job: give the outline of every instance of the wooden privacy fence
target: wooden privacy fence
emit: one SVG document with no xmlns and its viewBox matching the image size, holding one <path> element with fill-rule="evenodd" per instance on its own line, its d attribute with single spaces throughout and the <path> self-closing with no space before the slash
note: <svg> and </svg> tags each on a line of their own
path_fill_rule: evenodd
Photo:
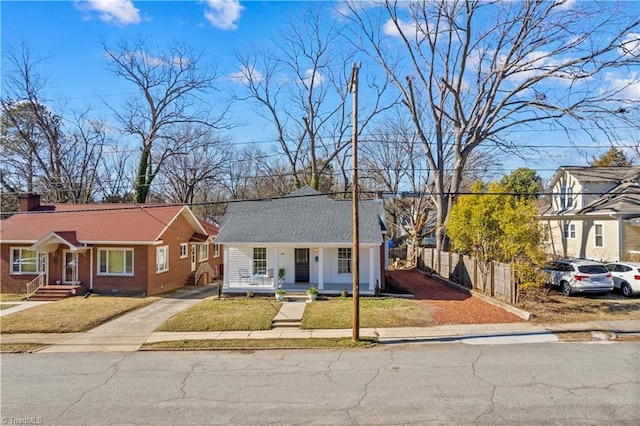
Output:
<svg viewBox="0 0 640 426">
<path fill-rule="evenodd" d="M 513 304 L 517 303 L 517 290 L 514 278 L 512 266 L 508 264 L 493 262 L 489 264 L 485 271 L 482 270 L 480 262 L 473 258 L 456 253 L 446 252 L 439 252 L 434 248 L 420 248 L 417 254 L 416 265 L 419 270 L 426 272 L 434 272 L 443 277 L 466 287 L 503 301 Z"/>
</svg>

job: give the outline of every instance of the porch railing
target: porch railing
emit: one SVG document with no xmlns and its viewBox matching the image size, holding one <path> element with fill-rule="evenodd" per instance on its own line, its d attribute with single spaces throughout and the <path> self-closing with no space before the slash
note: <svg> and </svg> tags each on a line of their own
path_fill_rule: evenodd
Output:
<svg viewBox="0 0 640 426">
<path fill-rule="evenodd" d="M 45 280 L 45 275 L 43 272 L 26 285 L 26 288 L 27 298 L 31 297 L 37 290 L 44 286 Z"/>
</svg>

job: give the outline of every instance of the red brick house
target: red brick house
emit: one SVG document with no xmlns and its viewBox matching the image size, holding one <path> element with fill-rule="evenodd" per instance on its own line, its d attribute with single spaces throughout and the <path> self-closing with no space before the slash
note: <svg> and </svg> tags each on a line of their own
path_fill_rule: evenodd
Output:
<svg viewBox="0 0 640 426">
<path fill-rule="evenodd" d="M 153 295 L 181 287 L 187 284 L 204 284 L 222 275 L 222 260 L 219 247 L 212 242 L 217 234 L 217 226 L 197 219 L 188 206 L 117 204 L 40 204 L 40 196 L 36 194 L 22 194 L 20 201 L 20 212 L 0 222 L 0 292 L 26 292 L 29 283 L 29 293 L 39 285 L 49 286 L 62 285 L 77 286 L 80 291 L 89 290 L 97 293 L 140 294 Z"/>
</svg>

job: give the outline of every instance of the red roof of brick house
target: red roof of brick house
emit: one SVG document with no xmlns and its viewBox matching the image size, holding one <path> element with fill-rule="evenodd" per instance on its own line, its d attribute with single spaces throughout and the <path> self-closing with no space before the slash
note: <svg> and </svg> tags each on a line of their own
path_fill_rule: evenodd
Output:
<svg viewBox="0 0 640 426">
<path fill-rule="evenodd" d="M 179 215 L 184 215 L 196 233 L 210 235 L 187 206 L 175 206 L 107 204 L 79 205 L 65 204 L 42 206 L 32 211 L 18 213 L 0 223 L 0 242 L 29 242 L 34 243 L 53 231 L 60 237 L 73 239 L 70 243 L 92 244 L 99 243 L 151 243 L 160 239 L 165 231 Z M 75 233 L 74 238 L 68 233 Z"/>
</svg>

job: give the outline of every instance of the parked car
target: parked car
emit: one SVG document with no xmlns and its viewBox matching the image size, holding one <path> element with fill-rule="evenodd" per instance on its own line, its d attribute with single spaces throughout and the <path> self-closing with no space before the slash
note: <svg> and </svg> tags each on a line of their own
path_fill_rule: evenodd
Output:
<svg viewBox="0 0 640 426">
<path fill-rule="evenodd" d="M 550 285 L 560 289 L 565 296 L 570 296 L 576 293 L 606 293 L 612 291 L 614 286 L 612 274 L 603 264 L 594 261 L 578 259 L 567 259 L 549 262 L 545 267 L 545 272 L 549 273 L 549 281 Z"/>
<path fill-rule="evenodd" d="M 613 274 L 614 287 L 621 290 L 624 296 L 631 297 L 637 294 L 640 294 L 640 263 L 628 262 L 614 262 L 606 265 L 606 268 Z"/>
</svg>

